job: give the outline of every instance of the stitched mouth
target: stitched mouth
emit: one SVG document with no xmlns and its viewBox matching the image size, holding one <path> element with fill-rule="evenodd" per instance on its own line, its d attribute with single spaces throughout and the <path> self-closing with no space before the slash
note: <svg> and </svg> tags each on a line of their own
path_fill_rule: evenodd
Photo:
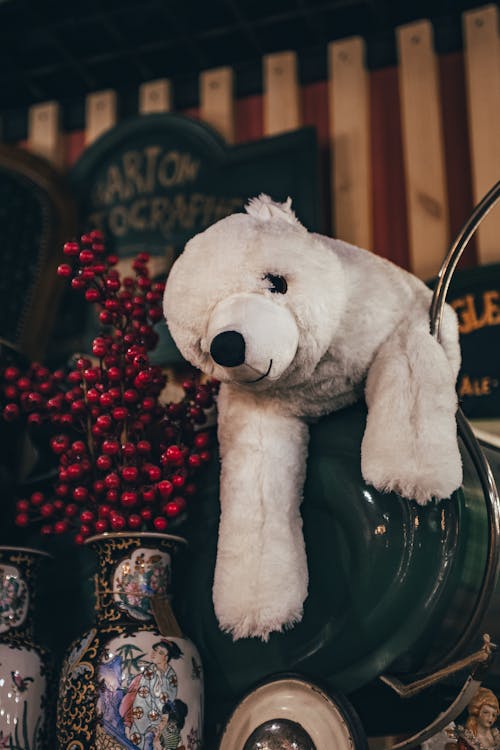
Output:
<svg viewBox="0 0 500 750">
<path fill-rule="evenodd" d="M 261 375 L 256 379 L 255 380 L 243 381 L 242 382 L 246 384 L 253 384 L 258 382 L 266 378 L 269 374 L 271 370 L 273 362 L 271 358 L 267 372 Z"/>
</svg>

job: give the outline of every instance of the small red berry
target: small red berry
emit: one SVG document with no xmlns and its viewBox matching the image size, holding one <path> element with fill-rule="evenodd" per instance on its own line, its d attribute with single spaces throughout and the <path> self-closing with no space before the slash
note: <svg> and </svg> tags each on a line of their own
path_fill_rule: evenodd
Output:
<svg viewBox="0 0 500 750">
<path fill-rule="evenodd" d="M 123 492 L 120 499 L 121 505 L 124 507 L 132 507 L 136 505 L 138 500 L 138 496 L 136 492 Z"/>
<path fill-rule="evenodd" d="M 173 485 L 177 488 L 183 487 L 186 481 L 186 477 L 184 475 L 180 474 L 177 474 L 173 475 L 172 480 Z"/>
<path fill-rule="evenodd" d="M 4 419 L 9 422 L 14 421 L 19 417 L 19 408 L 16 404 L 10 403 L 5 406 L 3 412 Z"/>
<path fill-rule="evenodd" d="M 168 517 L 174 517 L 179 515 L 181 509 L 177 501 L 174 500 L 169 502 L 164 506 L 163 510 Z"/>
<path fill-rule="evenodd" d="M 120 486 L 120 479 L 118 475 L 114 472 L 109 474 L 108 474 L 104 480 L 104 484 L 107 489 L 118 489 Z"/>
<path fill-rule="evenodd" d="M 73 491 L 72 496 L 75 501 L 81 503 L 86 502 L 89 496 L 88 489 L 84 486 L 76 486 Z"/>
<path fill-rule="evenodd" d="M 174 488 L 172 482 L 165 479 L 157 483 L 157 488 L 160 495 L 163 500 L 167 499 L 172 493 Z"/>
<path fill-rule="evenodd" d="M 145 455 L 149 454 L 151 451 L 151 444 L 149 441 L 145 440 L 141 440 L 137 442 L 137 450 L 140 454 Z"/>
<path fill-rule="evenodd" d="M 160 532 L 161 532 L 165 531 L 168 525 L 168 520 L 161 516 L 157 516 L 153 521 L 153 525 L 156 530 Z"/>
<path fill-rule="evenodd" d="M 210 442 L 210 433 L 206 432 L 201 432 L 195 435 L 194 441 L 194 445 L 198 448 L 205 448 Z"/>
<path fill-rule="evenodd" d="M 78 255 L 80 251 L 80 247 L 77 241 L 69 241 L 64 244 L 63 249 L 63 253 L 68 256 L 74 256 Z"/>
<path fill-rule="evenodd" d="M 119 453 L 120 449 L 120 443 L 116 440 L 107 439 L 103 441 L 102 446 L 102 452 L 110 456 L 115 456 Z"/>
<path fill-rule="evenodd" d="M 116 531 L 119 531 L 124 529 L 126 525 L 126 521 L 124 517 L 121 515 L 117 514 L 111 518 L 111 528 Z"/>
<path fill-rule="evenodd" d="M 96 421 L 96 426 L 104 432 L 109 431 L 112 425 L 112 420 L 110 416 L 105 414 L 98 417 Z"/>
<path fill-rule="evenodd" d="M 72 267 L 68 264 L 60 264 L 57 269 L 57 275 L 58 275 L 63 278 L 69 278 L 72 274 Z"/>
<path fill-rule="evenodd" d="M 104 454 L 97 457 L 96 463 L 97 467 L 102 471 L 106 471 L 110 469 L 112 464 L 112 461 L 109 455 Z"/>
<path fill-rule="evenodd" d="M 94 260 L 94 254 L 92 251 L 88 250 L 82 250 L 79 255 L 79 260 L 82 265 L 90 265 Z"/>
<path fill-rule="evenodd" d="M 137 402 L 139 398 L 139 396 L 138 392 L 134 389 L 128 389 L 124 392 L 123 396 L 123 400 L 127 403 L 132 404 Z"/>
<path fill-rule="evenodd" d="M 30 498 L 30 501 L 33 506 L 38 506 L 42 504 L 44 500 L 44 497 L 43 493 L 39 492 L 33 492 Z"/>
<path fill-rule="evenodd" d="M 119 493 L 117 489 L 109 489 L 106 493 L 106 500 L 110 503 L 115 505 L 118 501 L 119 497 Z"/>
<path fill-rule="evenodd" d="M 142 495 L 143 501 L 147 503 L 151 503 L 155 501 L 156 495 L 155 489 L 152 487 L 144 487 L 142 490 Z"/>
<path fill-rule="evenodd" d="M 121 421 L 125 420 L 128 416 L 129 415 L 129 411 L 126 407 L 120 406 L 118 406 L 113 409 L 112 414 L 113 418 L 117 421 Z"/>
<path fill-rule="evenodd" d="M 128 442 L 122 445 L 122 452 L 123 456 L 129 459 L 134 457 L 136 453 L 136 447 L 134 443 Z"/>
<path fill-rule="evenodd" d="M 135 482 L 138 477 L 138 471 L 137 467 L 133 466 L 127 466 L 122 469 L 122 475 L 123 479 L 127 482 Z"/>
<path fill-rule="evenodd" d="M 25 513 L 29 511 L 30 505 L 29 501 L 23 499 L 16 502 L 16 509 L 18 512 Z"/>
<path fill-rule="evenodd" d="M 128 527 L 135 530 L 140 528 L 143 520 L 139 514 L 131 514 L 128 518 Z"/>
<path fill-rule="evenodd" d="M 147 475 L 148 475 L 151 482 L 156 482 L 160 480 L 162 473 L 160 467 L 152 465 L 150 465 L 147 469 Z"/>
</svg>

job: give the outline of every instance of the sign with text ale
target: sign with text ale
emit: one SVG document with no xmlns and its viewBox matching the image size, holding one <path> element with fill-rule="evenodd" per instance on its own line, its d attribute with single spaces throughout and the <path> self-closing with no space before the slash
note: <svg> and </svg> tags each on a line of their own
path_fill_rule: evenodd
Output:
<svg viewBox="0 0 500 750">
<path fill-rule="evenodd" d="M 455 311 L 458 317 L 462 363 L 457 385 L 459 400 L 464 413 L 470 418 L 492 418 L 500 416 L 500 265 L 489 265 L 457 272 L 450 287 L 448 301 Z"/>
</svg>

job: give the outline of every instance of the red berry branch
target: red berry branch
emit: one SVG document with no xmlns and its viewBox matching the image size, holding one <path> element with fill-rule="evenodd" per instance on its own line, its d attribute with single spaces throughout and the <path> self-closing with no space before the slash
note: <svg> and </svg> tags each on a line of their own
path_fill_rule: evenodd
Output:
<svg viewBox="0 0 500 750">
<path fill-rule="evenodd" d="M 139 254 L 132 265 L 136 276 L 121 279 L 116 268 L 118 256 L 106 254 L 102 234 L 96 231 L 83 236 L 80 243 L 68 241 L 63 248 L 69 262 L 59 265 L 58 274 L 71 280 L 71 288 L 83 292 L 86 300 L 96 306 L 103 330 L 92 343 L 92 358 L 79 356 L 68 371 L 61 369 L 52 372 L 36 362 L 25 371 L 13 365 L 4 367 L 0 374 L 4 400 L 3 417 L 9 421 L 25 418 L 30 429 L 40 432 L 47 426 L 50 446 L 58 461 L 58 478 L 50 493 L 33 492 L 29 498 L 18 501 L 15 521 L 19 527 L 41 520 L 41 534 L 74 532 L 78 544 L 93 533 L 128 530 L 164 530 L 183 515 L 188 501 L 196 493 L 196 473 L 210 458 L 210 432 L 202 428 L 206 421 L 205 410 L 212 406 L 216 383 L 183 382 L 184 398 L 178 403 L 163 404 L 160 398 L 166 379 L 160 367 L 150 363 L 147 353 L 155 348 L 158 337 L 152 326 L 162 318 L 163 283 L 150 280 L 147 263 L 150 257 L 145 253 Z"/>
</svg>

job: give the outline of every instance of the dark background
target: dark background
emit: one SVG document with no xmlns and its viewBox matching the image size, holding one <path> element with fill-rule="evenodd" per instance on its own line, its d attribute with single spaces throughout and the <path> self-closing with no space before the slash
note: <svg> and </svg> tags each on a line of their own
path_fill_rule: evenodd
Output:
<svg viewBox="0 0 500 750">
<path fill-rule="evenodd" d="M 170 2 L 166 0 L 94 0 L 71 2 L 64 0 L 0 0 L 0 140 L 15 141 L 25 137 L 27 125 L 26 108 L 33 103 L 56 99 L 63 105 L 63 130 L 82 129 L 84 122 L 84 98 L 87 93 L 110 87 L 120 92 L 121 117 L 137 112 L 138 85 L 159 77 L 168 77 L 173 81 L 174 97 L 173 110 L 178 110 L 198 105 L 198 75 L 200 71 L 224 65 L 232 65 L 236 73 L 236 97 L 262 92 L 262 55 L 291 48 L 298 52 L 302 85 L 327 78 L 325 46 L 329 41 L 355 35 L 365 37 L 368 68 L 373 69 L 394 65 L 396 61 L 395 27 L 425 17 L 433 22 L 436 52 L 444 54 L 462 48 L 461 12 L 485 4 L 485 0 L 223 0 Z"/>
</svg>

